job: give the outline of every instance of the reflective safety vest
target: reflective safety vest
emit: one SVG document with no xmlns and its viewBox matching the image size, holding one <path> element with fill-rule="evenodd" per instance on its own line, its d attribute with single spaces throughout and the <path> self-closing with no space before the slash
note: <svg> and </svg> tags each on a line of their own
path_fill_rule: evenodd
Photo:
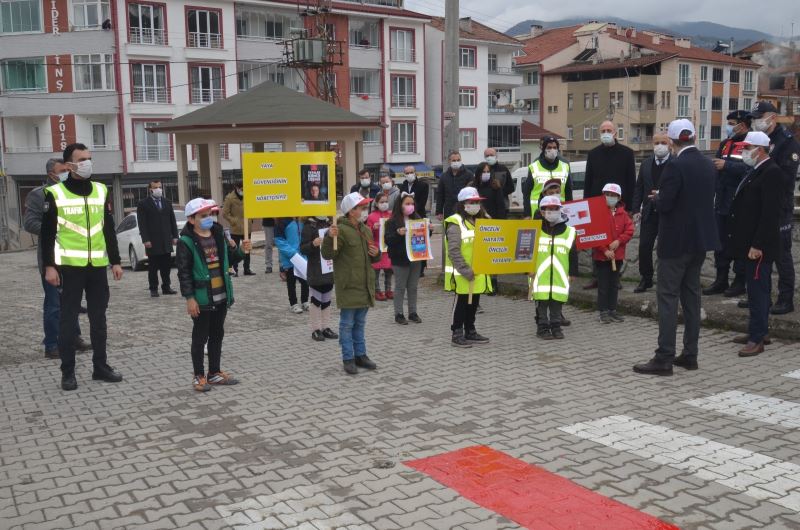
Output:
<svg viewBox="0 0 800 530">
<path fill-rule="evenodd" d="M 569 254 L 575 240 L 576 232 L 574 228 L 569 226 L 562 234 L 552 236 L 543 231 L 540 236 L 537 256 L 536 273 L 533 279 L 532 300 L 555 300 L 563 303 L 568 300 L 569 286 Z"/>
<path fill-rule="evenodd" d="M 45 188 L 45 192 L 54 196 L 57 212 L 57 229 L 55 247 L 55 264 L 60 265 L 83 267 L 89 265 L 105 268 L 109 263 L 103 231 L 107 190 L 104 184 L 92 182 L 92 192 L 86 197 L 71 193 L 62 182 Z"/>
<path fill-rule="evenodd" d="M 531 216 L 538 210 L 538 203 L 543 191 L 544 185 L 550 179 L 557 178 L 561 180 L 561 197 L 562 202 L 566 200 L 566 183 L 569 176 L 570 168 L 568 163 L 560 159 L 557 167 L 552 171 L 547 169 L 542 166 L 541 161 L 538 159 L 529 165 L 529 169 L 533 178 L 533 188 L 530 196 Z"/>
<path fill-rule="evenodd" d="M 461 215 L 456 213 L 444 220 L 445 235 L 447 231 L 448 224 L 459 224 L 461 232 L 461 242 L 460 249 L 463 259 L 471 266 L 473 261 L 474 225 L 463 219 Z M 445 245 L 445 291 L 454 291 L 458 294 L 469 294 L 469 281 L 463 276 L 458 271 L 453 265 L 450 258 L 447 245 Z M 491 283 L 486 275 L 482 274 L 476 274 L 474 278 L 473 293 L 478 294 L 491 292 Z"/>
</svg>

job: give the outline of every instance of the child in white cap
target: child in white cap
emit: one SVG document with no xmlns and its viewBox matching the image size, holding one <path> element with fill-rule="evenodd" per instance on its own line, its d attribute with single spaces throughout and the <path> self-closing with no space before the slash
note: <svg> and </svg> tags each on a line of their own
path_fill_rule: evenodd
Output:
<svg viewBox="0 0 800 530">
<path fill-rule="evenodd" d="M 634 233 L 634 225 L 621 200 L 622 190 L 618 184 L 607 183 L 602 190 L 612 217 L 612 230 L 610 244 L 594 248 L 593 255 L 597 273 L 598 283 L 597 303 L 600 322 L 605 324 L 624 321 L 623 317 L 617 313 L 618 291 L 620 273 L 625 257 L 625 250 Z"/>
</svg>

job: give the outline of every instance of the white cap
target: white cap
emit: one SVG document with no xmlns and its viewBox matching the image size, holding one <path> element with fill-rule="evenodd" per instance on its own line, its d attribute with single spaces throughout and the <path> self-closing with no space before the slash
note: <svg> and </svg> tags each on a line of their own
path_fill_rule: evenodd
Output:
<svg viewBox="0 0 800 530">
<path fill-rule="evenodd" d="M 209 200 L 201 198 L 195 198 L 188 202 L 185 207 L 184 212 L 187 217 L 209 209 L 214 210 L 218 210 L 218 206 L 214 200 Z"/>
<path fill-rule="evenodd" d="M 457 198 L 458 202 L 463 202 L 469 200 L 485 200 L 480 195 L 475 187 L 465 187 L 459 191 Z"/>
<path fill-rule="evenodd" d="M 552 195 L 548 196 L 542 197 L 539 204 L 540 208 L 547 207 L 556 206 L 560 208 L 562 205 L 560 198 L 556 195 Z"/>
<path fill-rule="evenodd" d="M 770 139 L 768 135 L 763 132 L 757 131 L 753 132 L 748 132 L 742 143 L 754 146 L 769 147 L 770 143 Z"/>
<path fill-rule="evenodd" d="M 359 192 L 353 192 L 343 197 L 341 204 L 341 209 L 342 213 L 346 215 L 352 209 L 357 206 L 368 204 L 372 201 L 372 199 L 363 197 Z"/>
<path fill-rule="evenodd" d="M 695 128 L 691 121 L 687 119 L 677 119 L 669 123 L 667 134 L 670 139 L 684 141 L 695 138 L 696 133 Z M 681 133 L 684 131 L 688 131 L 689 135 L 681 139 Z"/>
<path fill-rule="evenodd" d="M 618 184 L 612 183 L 608 183 L 603 187 L 602 191 L 603 193 L 608 192 L 614 193 L 620 196 L 622 195 L 622 191 L 620 186 Z"/>
</svg>

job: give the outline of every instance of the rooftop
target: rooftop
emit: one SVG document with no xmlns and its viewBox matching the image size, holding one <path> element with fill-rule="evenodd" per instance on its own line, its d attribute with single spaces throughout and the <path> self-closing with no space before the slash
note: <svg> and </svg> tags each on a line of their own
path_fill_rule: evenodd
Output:
<svg viewBox="0 0 800 530">
<path fill-rule="evenodd" d="M 538 63 L 551 56 L 578 42 L 573 34 L 583 26 L 581 25 L 570 26 L 550 29 L 544 31 L 539 35 L 530 38 L 520 39 L 524 45 L 523 49 L 524 55 L 516 57 L 515 61 L 518 66 Z"/>
<path fill-rule="evenodd" d="M 679 54 L 671 53 L 648 54 L 637 58 L 626 58 L 621 61 L 618 59 L 613 59 L 602 61 L 596 63 L 590 62 L 577 62 L 545 72 L 545 75 L 553 75 L 571 73 L 605 70 L 611 70 L 623 68 L 632 68 L 649 66 L 677 56 Z"/>
<path fill-rule="evenodd" d="M 465 40 L 481 41 L 509 45 L 521 46 L 522 44 L 519 40 L 477 22 L 468 17 L 460 18 L 459 38 Z M 445 19 L 442 17 L 431 17 L 430 25 L 441 31 L 445 31 Z"/>
<path fill-rule="evenodd" d="M 400 17 L 415 18 L 422 20 L 430 20 L 430 16 L 401 8 L 397 8 L 390 6 L 383 6 L 354 2 L 349 2 L 333 1 L 331 6 L 334 11 L 345 11 L 359 13 L 380 14 Z M 271 2 L 289 5 L 295 7 L 298 5 L 296 0 L 268 0 Z"/>
<path fill-rule="evenodd" d="M 558 139 L 564 139 L 563 135 L 556 134 L 533 123 L 523 120 L 521 128 L 521 141 L 532 140 L 537 140 L 537 141 L 546 136 L 552 136 Z"/>
</svg>

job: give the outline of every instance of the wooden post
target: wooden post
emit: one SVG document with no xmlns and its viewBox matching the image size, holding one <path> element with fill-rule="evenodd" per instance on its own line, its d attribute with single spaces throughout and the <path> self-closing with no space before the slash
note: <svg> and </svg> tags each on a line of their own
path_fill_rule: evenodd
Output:
<svg viewBox="0 0 800 530">
<path fill-rule="evenodd" d="M 467 303 L 471 305 L 473 300 L 474 282 L 474 280 L 473 280 L 469 282 L 468 302 Z"/>
<path fill-rule="evenodd" d="M 613 259 L 611 261 L 611 267 L 613 272 L 616 272 L 617 270 L 616 261 L 617 260 Z"/>
<path fill-rule="evenodd" d="M 244 217 L 243 220 L 244 221 L 243 226 L 244 232 L 243 236 L 243 240 L 249 240 L 250 234 L 248 219 L 248 218 Z M 246 250 L 245 249 L 245 254 L 250 254 L 250 251 Z"/>
</svg>

